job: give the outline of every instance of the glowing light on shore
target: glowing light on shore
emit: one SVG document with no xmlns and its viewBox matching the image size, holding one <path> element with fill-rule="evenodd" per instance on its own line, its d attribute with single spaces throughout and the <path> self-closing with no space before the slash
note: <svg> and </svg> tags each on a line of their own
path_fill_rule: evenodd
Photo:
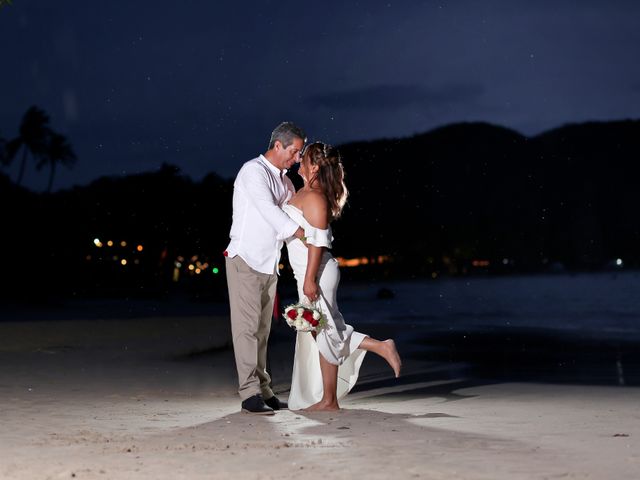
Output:
<svg viewBox="0 0 640 480">
<path fill-rule="evenodd" d="M 218 274 L 219 273 L 219 269 L 216 267 L 215 266 L 212 270 L 213 275 L 214 274 Z"/>
<path fill-rule="evenodd" d="M 618 266 L 622 266 L 623 264 L 623 260 L 620 258 L 619 257 L 616 261 L 616 265 Z"/>
<path fill-rule="evenodd" d="M 101 248 L 103 245 L 101 241 L 97 238 L 96 237 L 93 241 L 94 245 L 99 248 Z"/>
<path fill-rule="evenodd" d="M 381 264 L 389 262 L 391 259 L 391 257 L 387 255 L 379 255 L 371 258 L 367 257 L 360 257 L 348 259 L 341 257 L 336 257 L 340 267 L 355 267 L 372 264 Z"/>
<path fill-rule="evenodd" d="M 107 242 L 107 246 L 112 247 L 114 244 L 115 243 L 111 240 L 108 240 Z"/>
<path fill-rule="evenodd" d="M 137 245 L 136 249 L 138 252 L 142 252 L 143 250 L 143 245 L 139 244 L 140 245 Z"/>
<path fill-rule="evenodd" d="M 127 246 L 127 242 L 123 240 L 123 241 L 120 242 L 120 246 L 122 247 L 126 247 Z"/>
<path fill-rule="evenodd" d="M 490 265 L 490 261 L 488 260 L 473 260 L 472 262 L 472 266 L 477 267 L 486 267 Z"/>
<path fill-rule="evenodd" d="M 126 259 L 122 259 L 120 262 L 123 266 L 127 265 L 127 261 Z"/>
</svg>

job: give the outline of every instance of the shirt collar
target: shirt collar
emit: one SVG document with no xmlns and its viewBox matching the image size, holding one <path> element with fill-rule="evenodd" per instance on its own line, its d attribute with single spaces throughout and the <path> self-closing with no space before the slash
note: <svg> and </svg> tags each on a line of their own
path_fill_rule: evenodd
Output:
<svg viewBox="0 0 640 480">
<path fill-rule="evenodd" d="M 282 176 L 287 173 L 288 170 L 286 169 L 281 170 L 279 169 L 266 159 L 262 153 L 259 157 L 262 162 L 266 164 L 269 169 L 275 174 L 278 176 Z"/>
</svg>

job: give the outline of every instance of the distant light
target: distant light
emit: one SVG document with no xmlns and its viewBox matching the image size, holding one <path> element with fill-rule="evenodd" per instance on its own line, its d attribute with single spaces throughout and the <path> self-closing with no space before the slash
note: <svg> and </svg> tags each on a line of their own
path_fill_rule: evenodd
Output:
<svg viewBox="0 0 640 480">
<path fill-rule="evenodd" d="M 101 241 L 97 238 L 96 237 L 93 241 L 96 247 L 101 248 L 103 245 Z"/>
<path fill-rule="evenodd" d="M 182 265 L 183 264 L 178 261 L 175 262 L 175 267 L 180 268 Z"/>
<path fill-rule="evenodd" d="M 285 266 L 281 263 L 279 263 L 278 267 L 281 271 L 284 267 Z"/>
<path fill-rule="evenodd" d="M 616 265 L 621 266 L 623 263 L 622 259 L 618 258 L 616 261 Z"/>
<path fill-rule="evenodd" d="M 143 246 L 141 245 L 137 245 L 136 250 L 137 248 L 138 253 L 139 252 L 143 251 Z"/>
<path fill-rule="evenodd" d="M 140 264 L 140 260 L 139 259 L 135 259 L 134 262 L 134 264 L 138 265 Z"/>
<path fill-rule="evenodd" d="M 87 261 L 89 261 L 93 258 L 92 257 L 91 255 L 87 255 L 86 258 Z"/>
<path fill-rule="evenodd" d="M 438 275 L 437 272 L 432 272 L 431 276 L 433 279 L 437 278 Z"/>
<path fill-rule="evenodd" d="M 127 265 L 127 261 L 126 259 L 122 259 L 120 263 L 124 266 L 125 265 Z"/>
<path fill-rule="evenodd" d="M 127 246 L 127 242 L 123 240 L 123 241 L 120 242 L 120 246 L 122 247 L 126 247 Z"/>
<path fill-rule="evenodd" d="M 504 258 L 502 262 L 504 265 L 508 265 L 509 263 L 509 259 L 505 258 Z"/>
<path fill-rule="evenodd" d="M 193 264 L 190 264 L 188 267 L 189 270 L 193 271 L 195 268 Z"/>
<path fill-rule="evenodd" d="M 195 271 L 196 274 L 200 274 L 201 273 L 201 269 L 200 268 L 196 268 Z"/>
<path fill-rule="evenodd" d="M 219 269 L 216 267 L 215 266 L 212 270 L 213 274 L 217 274 L 219 273 Z"/>
<path fill-rule="evenodd" d="M 111 240 L 107 241 L 107 245 L 110 247 L 112 247 L 114 243 L 112 242 L 114 241 Z"/>
<path fill-rule="evenodd" d="M 377 260 L 379 264 L 380 263 L 384 263 L 389 261 L 390 257 L 387 255 L 380 255 Z"/>
</svg>

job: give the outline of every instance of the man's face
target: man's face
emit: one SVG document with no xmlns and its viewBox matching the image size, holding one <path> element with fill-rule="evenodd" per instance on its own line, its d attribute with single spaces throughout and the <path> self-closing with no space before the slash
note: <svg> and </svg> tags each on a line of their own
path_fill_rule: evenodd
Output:
<svg viewBox="0 0 640 480">
<path fill-rule="evenodd" d="M 282 148 L 282 145 L 280 145 L 280 152 L 279 157 L 282 168 L 289 170 L 295 163 L 300 161 L 300 153 L 302 150 L 304 145 L 304 141 L 299 138 L 295 138 L 292 143 L 286 148 Z"/>
</svg>

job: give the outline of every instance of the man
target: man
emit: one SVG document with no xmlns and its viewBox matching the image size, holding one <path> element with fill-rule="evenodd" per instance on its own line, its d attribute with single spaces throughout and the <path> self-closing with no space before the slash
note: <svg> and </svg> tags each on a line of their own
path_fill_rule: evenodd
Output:
<svg viewBox="0 0 640 480">
<path fill-rule="evenodd" d="M 225 252 L 233 343 L 243 412 L 272 415 L 275 410 L 286 409 L 288 404 L 276 398 L 270 387 L 271 378 L 266 370 L 267 345 L 271 324 L 278 272 L 278 267 L 283 240 L 293 235 L 304 240 L 304 230 L 280 209 L 295 192 L 292 182 L 284 173 L 299 160 L 306 139 L 303 131 L 291 122 L 284 122 L 277 126 L 272 133 L 268 149 L 264 154 L 245 163 L 240 170 L 234 182 L 232 227 L 230 233 L 231 240 Z"/>
</svg>

